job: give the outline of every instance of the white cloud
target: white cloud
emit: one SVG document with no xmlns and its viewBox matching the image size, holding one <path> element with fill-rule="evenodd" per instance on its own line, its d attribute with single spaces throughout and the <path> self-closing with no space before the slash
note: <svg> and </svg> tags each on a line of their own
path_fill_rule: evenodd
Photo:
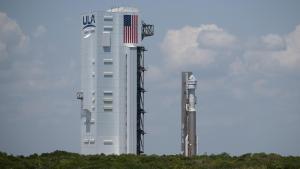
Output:
<svg viewBox="0 0 300 169">
<path fill-rule="evenodd" d="M 154 69 L 150 73 L 151 81 L 155 81 L 164 84 L 164 81 L 172 81 L 175 72 L 185 70 L 192 70 L 196 75 L 201 74 L 198 78 L 199 84 L 199 91 L 202 92 L 218 90 L 230 93 L 234 98 L 241 99 L 249 96 L 253 94 L 269 97 L 278 96 L 278 97 L 291 96 L 288 88 L 284 88 L 279 84 L 273 82 L 290 75 L 293 72 L 300 70 L 300 25 L 293 31 L 285 35 L 273 34 L 268 34 L 248 40 L 239 39 L 235 36 L 225 31 L 216 25 L 213 24 L 209 25 L 201 25 L 197 27 L 186 26 L 180 29 L 174 30 L 169 30 L 165 36 L 161 45 L 162 51 L 165 55 L 165 61 L 161 67 L 157 67 L 153 66 Z"/>
<path fill-rule="evenodd" d="M 299 69 L 300 67 L 300 25 L 298 25 L 294 31 L 290 33 L 286 36 L 284 38 L 286 42 L 286 47 L 285 49 L 280 51 L 273 54 L 273 57 L 279 62 L 281 66 L 291 69 Z"/>
<path fill-rule="evenodd" d="M 226 32 L 221 28 L 215 25 L 202 25 L 199 29 L 198 28 L 199 32 L 197 40 L 200 48 L 217 48 L 215 49 L 222 48 L 228 48 L 235 44 L 236 40 L 236 38 L 232 35 Z"/>
<path fill-rule="evenodd" d="M 283 49 L 285 47 L 285 43 L 284 38 L 281 37 L 281 36 L 274 34 L 269 34 L 265 36 L 262 36 L 261 40 L 265 48 L 266 47 L 268 49 Z"/>
<path fill-rule="evenodd" d="M 162 50 L 165 55 L 166 69 L 176 70 L 182 70 L 200 67 L 206 67 L 217 62 L 221 65 L 228 64 L 229 70 L 230 70 L 229 74 L 235 75 L 239 75 L 253 72 L 265 74 L 272 74 L 280 72 L 284 72 L 290 70 L 299 70 L 300 66 L 300 25 L 297 26 L 295 30 L 286 35 L 268 34 L 260 37 L 252 44 L 247 41 L 237 43 L 238 39 L 233 35 L 225 31 L 216 25 L 211 24 L 209 25 L 201 25 L 198 27 L 186 26 L 180 29 L 174 30 L 169 30 L 165 36 L 161 46 Z M 226 62 L 220 58 L 225 55 L 230 57 L 225 58 Z M 235 49 L 239 48 L 240 53 L 236 53 Z M 234 59 L 233 55 L 238 57 Z M 242 45 L 244 44 L 251 44 L 249 45 Z"/>
<path fill-rule="evenodd" d="M 51 67 L 47 66 L 49 61 L 45 56 L 47 56 L 49 51 L 46 49 L 47 45 L 43 44 L 36 48 L 30 48 L 30 54 L 27 52 L 29 48 L 34 42 L 29 43 L 29 38 L 22 30 L 18 23 L 7 16 L 7 14 L 0 12 L 0 61 L 1 65 L 10 65 L 8 66 L 2 66 L 6 68 L 0 70 L 0 76 L 1 82 L 11 83 L 7 88 L 13 91 L 20 91 L 20 93 L 28 91 L 39 91 L 51 89 L 60 89 L 64 87 L 69 84 L 71 80 L 65 80 L 69 78 L 59 73 Z M 42 24 L 35 29 L 34 37 L 39 37 L 46 33 L 47 30 Z M 69 65 L 65 67 L 59 71 L 62 71 L 70 69 Z M 23 57 L 18 57 L 21 53 Z M 71 64 L 74 62 L 69 62 L 67 63 Z M 0 84 L 1 85 L 5 83 Z"/>
<path fill-rule="evenodd" d="M 166 56 L 166 61 L 169 67 L 174 68 L 184 68 L 192 66 L 206 66 L 214 62 L 215 58 L 220 50 L 217 49 L 225 49 L 232 46 L 235 43 L 236 39 L 234 36 L 226 32 L 222 29 L 217 26 L 212 24 L 213 25 L 201 25 L 197 27 L 186 26 L 181 29 L 177 30 L 169 30 L 166 35 L 161 45 L 162 50 Z"/>
<path fill-rule="evenodd" d="M 47 31 L 46 27 L 42 25 L 39 25 L 36 29 L 33 34 L 34 37 L 37 38 L 43 36 Z"/>
<path fill-rule="evenodd" d="M 23 32 L 19 25 L 13 20 L 9 18 L 6 14 L 7 13 L 0 12 L 0 62 L 6 59 L 13 53 L 23 53 L 27 48 L 29 40 L 29 37 L 23 33 Z"/>
<path fill-rule="evenodd" d="M 244 51 L 242 56 L 231 63 L 230 67 L 231 73 L 237 75 L 245 73 L 258 72 L 265 74 L 271 74 L 280 72 L 300 70 L 300 25 L 298 25 L 294 31 L 285 35 L 269 34 L 260 38 L 260 41 L 258 41 L 259 47 L 246 46 L 242 50 Z"/>
</svg>

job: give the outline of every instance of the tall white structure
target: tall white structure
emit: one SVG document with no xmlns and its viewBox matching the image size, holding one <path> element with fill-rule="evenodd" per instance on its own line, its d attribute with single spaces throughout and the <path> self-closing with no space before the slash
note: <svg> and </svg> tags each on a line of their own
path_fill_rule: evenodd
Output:
<svg viewBox="0 0 300 169">
<path fill-rule="evenodd" d="M 96 11 L 85 13 L 81 17 L 81 91 L 77 93 L 77 98 L 81 100 L 81 154 L 124 154 L 128 153 L 137 154 L 143 153 L 143 137 L 144 133 L 143 126 L 143 119 L 144 115 L 143 100 L 144 90 L 143 85 L 144 63 L 143 56 L 145 50 L 141 42 L 144 37 L 153 35 L 154 29 L 153 25 L 148 25 L 142 22 L 138 10 L 134 8 L 124 7 L 110 9 L 106 11 Z"/>
<path fill-rule="evenodd" d="M 189 157 L 197 154 L 197 145 L 196 124 L 196 96 L 195 92 L 197 83 L 197 81 L 192 72 L 182 72 L 182 95 L 181 100 L 182 104 L 181 107 L 182 107 L 181 114 L 182 118 L 181 123 L 181 146 L 182 154 Z"/>
</svg>

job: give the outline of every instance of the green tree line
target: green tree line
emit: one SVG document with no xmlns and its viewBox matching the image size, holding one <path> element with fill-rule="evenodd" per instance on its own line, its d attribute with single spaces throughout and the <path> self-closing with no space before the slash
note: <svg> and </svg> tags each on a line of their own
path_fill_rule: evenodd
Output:
<svg viewBox="0 0 300 169">
<path fill-rule="evenodd" d="M 106 155 L 102 154 L 98 155 L 83 155 L 61 151 L 56 151 L 51 153 L 35 154 L 28 156 L 15 156 L 0 152 L 0 169 L 300 169 L 300 157 L 290 156 L 283 156 L 276 154 L 257 153 L 251 154 L 250 153 L 239 156 L 231 156 L 226 153 L 215 155 L 201 155 L 188 158 L 181 155 L 142 155 L 138 156 L 134 155 Z"/>
</svg>

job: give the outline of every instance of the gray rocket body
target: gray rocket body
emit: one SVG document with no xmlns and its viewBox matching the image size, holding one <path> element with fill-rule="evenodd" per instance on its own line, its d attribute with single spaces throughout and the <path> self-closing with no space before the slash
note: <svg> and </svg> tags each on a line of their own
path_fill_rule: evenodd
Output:
<svg viewBox="0 0 300 169">
<path fill-rule="evenodd" d="M 193 72 L 182 72 L 182 100 L 181 98 L 182 106 L 182 110 L 181 114 L 182 118 L 181 124 L 182 128 L 181 133 L 181 146 L 182 154 L 189 157 L 197 154 L 197 145 L 196 124 L 196 107 L 195 109 L 196 102 L 196 98 L 195 91 L 197 83 L 197 82 L 195 78 L 192 73 Z"/>
</svg>

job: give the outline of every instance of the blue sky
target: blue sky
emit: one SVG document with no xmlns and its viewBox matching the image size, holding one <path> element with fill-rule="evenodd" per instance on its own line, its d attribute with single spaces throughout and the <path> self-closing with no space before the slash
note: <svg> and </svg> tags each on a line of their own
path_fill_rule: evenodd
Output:
<svg viewBox="0 0 300 169">
<path fill-rule="evenodd" d="M 236 0 L 202 1 L 191 0 L 157 1 L 127 0 L 123 1 L 95 0 L 38 1 L 34 0 L 0 0 L 0 151 L 16 154 L 25 154 L 49 152 L 59 149 L 79 153 L 80 121 L 80 104 L 75 98 L 76 91 L 80 90 L 80 13 L 92 10 L 105 10 L 114 6 L 131 6 L 139 8 L 144 20 L 155 25 L 155 36 L 144 40 L 144 44 L 147 48 L 146 61 L 149 70 L 146 74 L 146 87 L 148 91 L 146 95 L 145 104 L 147 110 L 145 126 L 148 133 L 145 138 L 145 150 L 147 154 L 173 154 L 180 153 L 180 72 L 184 70 L 193 71 L 198 80 L 197 129 L 199 140 L 199 154 L 227 152 L 236 155 L 251 152 L 272 152 L 284 155 L 300 155 L 300 74 L 300 0 L 254 0 L 240 1 Z"/>
</svg>

